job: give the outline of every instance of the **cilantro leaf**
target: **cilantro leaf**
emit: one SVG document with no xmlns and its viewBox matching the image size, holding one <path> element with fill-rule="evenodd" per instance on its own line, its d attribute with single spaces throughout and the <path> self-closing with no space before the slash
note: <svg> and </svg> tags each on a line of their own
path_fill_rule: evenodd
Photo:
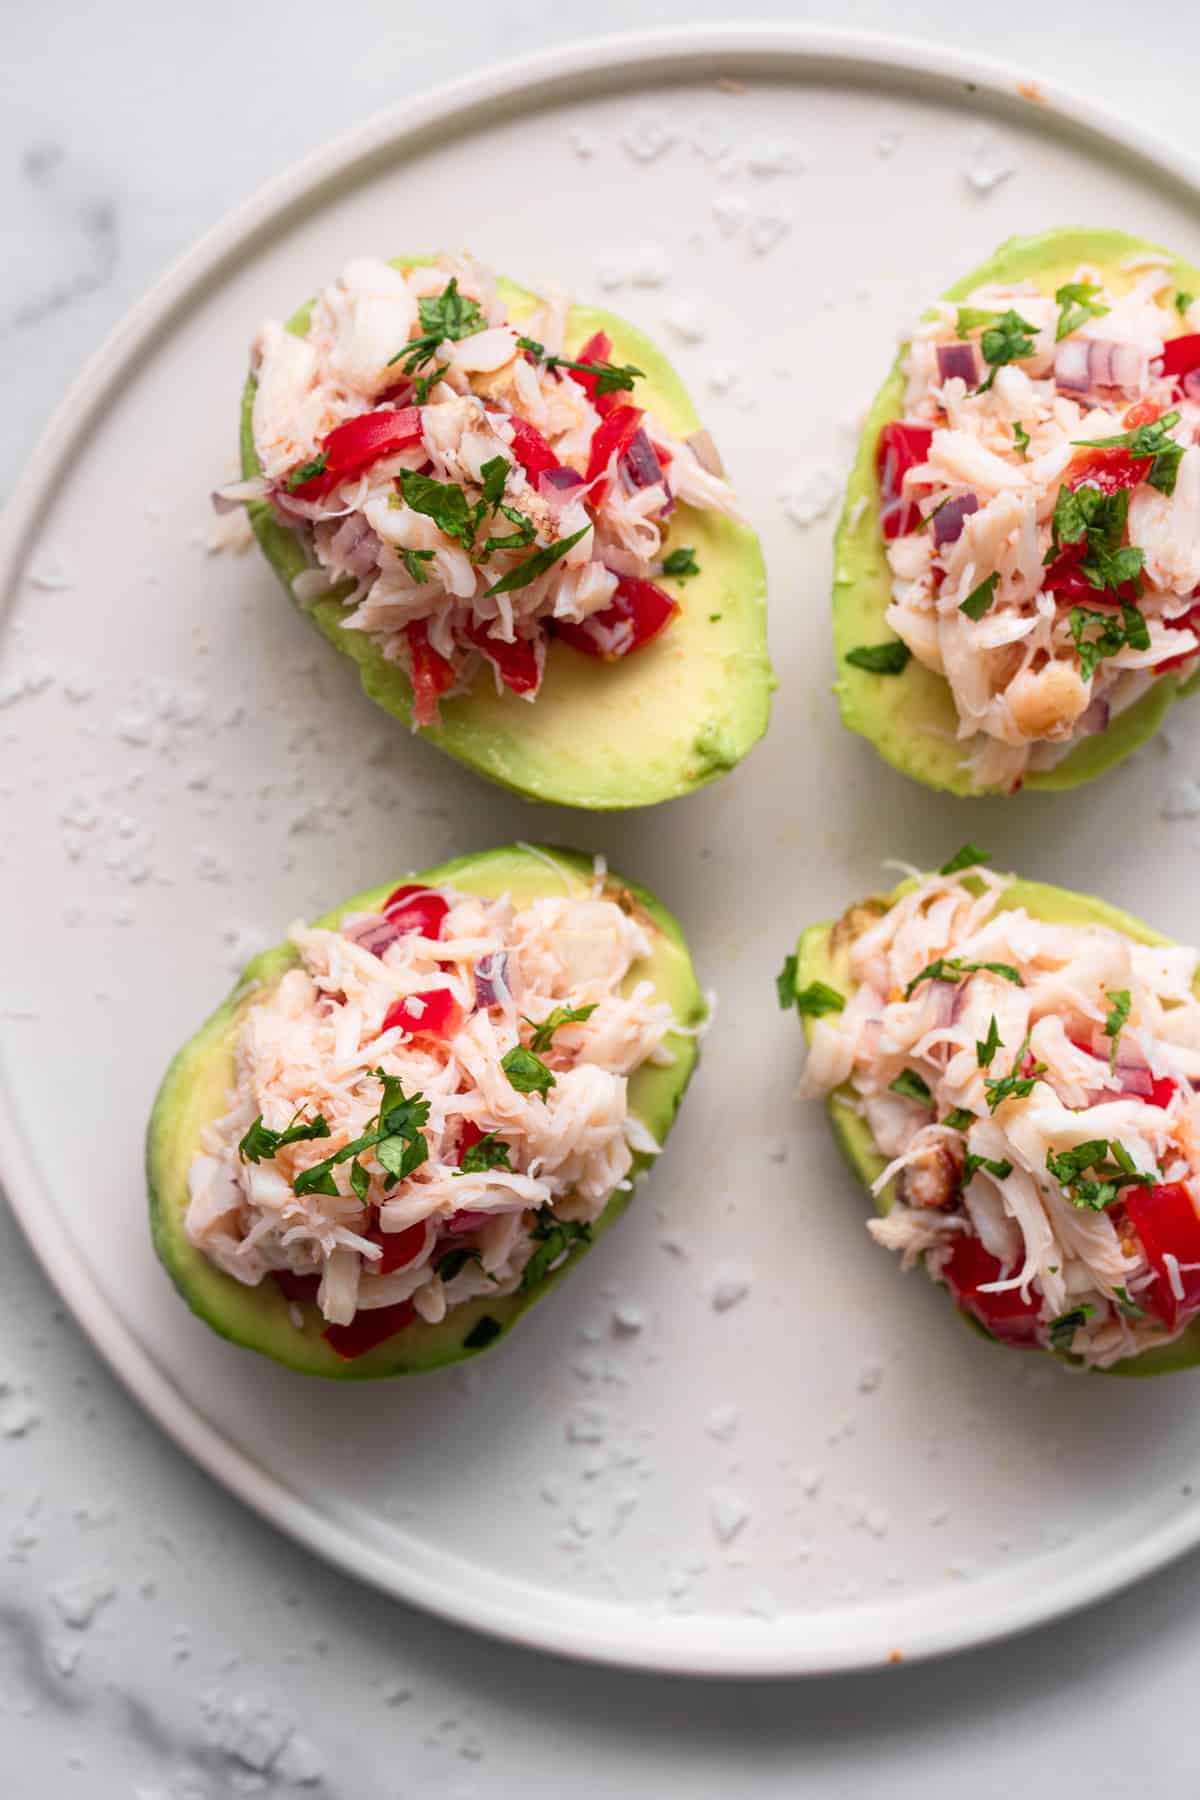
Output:
<svg viewBox="0 0 1200 1800">
<path fill-rule="evenodd" d="M 992 1015 L 985 1041 L 976 1041 L 977 1063 L 978 1068 L 990 1068 L 996 1050 L 1002 1047 L 996 1016 Z"/>
<path fill-rule="evenodd" d="M 1023 1064 L 1029 1049 L 1031 1033 L 1027 1032 L 1026 1036 L 1014 1058 L 1009 1073 L 1001 1078 L 986 1078 L 984 1084 L 989 1110 L 994 1113 L 1001 1104 L 1012 1098 L 1027 1098 L 1046 1068 L 1045 1063 L 1035 1062 L 1030 1075 L 1022 1076 L 1017 1073 Z"/>
<path fill-rule="evenodd" d="M 303 464 L 289 474 L 285 484 L 288 492 L 293 493 L 305 483 L 326 473 L 328 463 L 327 454 L 323 450 L 317 457 Z"/>
<path fill-rule="evenodd" d="M 911 658 L 912 653 L 906 644 L 897 639 L 877 645 L 857 647 L 848 652 L 845 659 L 848 664 L 877 675 L 898 675 L 904 670 Z"/>
<path fill-rule="evenodd" d="M 994 973 L 1018 986 L 1023 986 L 1023 981 L 1019 971 L 1014 966 L 998 962 L 966 962 L 959 958 L 947 958 L 939 957 L 920 971 L 906 987 L 904 996 L 906 1001 L 910 999 L 917 986 L 926 980 L 942 980 L 956 982 L 965 975 L 983 971 Z"/>
<path fill-rule="evenodd" d="M 513 591 L 526 587 L 549 569 L 592 529 L 590 522 L 566 539 L 559 540 L 536 552 L 503 576 L 487 590 L 486 598 L 500 593 Z"/>
<path fill-rule="evenodd" d="M 950 1129 L 960 1132 L 966 1132 L 974 1122 L 974 1114 L 965 1109 L 955 1108 L 940 1123 Z"/>
<path fill-rule="evenodd" d="M 958 609 L 974 621 L 981 619 L 990 609 L 994 602 L 1000 577 L 998 572 L 994 572 L 977 585 L 960 605 Z"/>
<path fill-rule="evenodd" d="M 840 992 L 820 981 L 814 981 L 795 993 L 795 1004 L 801 1016 L 819 1017 L 844 1010 L 845 998 Z"/>
<path fill-rule="evenodd" d="M 1174 307 L 1182 317 L 1195 301 L 1196 295 L 1180 290 L 1174 295 Z"/>
<path fill-rule="evenodd" d="M 475 508 L 469 503 L 465 490 L 456 483 L 444 483 L 430 476 L 404 469 L 400 476 L 400 487 L 404 501 L 414 511 L 433 520 L 438 529 L 450 539 L 459 541 L 468 552 L 473 547 L 477 524 Z"/>
<path fill-rule="evenodd" d="M 1071 1350 L 1075 1332 L 1087 1323 L 1095 1314 L 1096 1308 L 1091 1302 L 1082 1304 L 1060 1315 L 1050 1322 L 1049 1332 L 1051 1349 L 1067 1353 Z"/>
<path fill-rule="evenodd" d="M 976 391 L 980 393 L 990 390 L 1000 367 L 1034 354 L 1037 327 L 1031 324 L 1010 308 L 1000 315 L 995 323 L 984 330 L 980 339 L 982 354 L 992 369 L 987 379 Z"/>
<path fill-rule="evenodd" d="M 1076 606 L 1071 609 L 1069 620 L 1071 632 L 1080 660 L 1081 678 L 1086 681 L 1090 679 L 1100 661 L 1116 655 L 1127 646 L 1138 649 L 1148 649 L 1149 637 L 1146 622 L 1136 608 L 1126 602 L 1121 602 L 1120 618 L 1114 613 Z M 1085 640 L 1082 634 L 1092 626 L 1099 626 L 1098 636 Z"/>
<path fill-rule="evenodd" d="M 495 1168 L 502 1168 L 511 1171 L 510 1144 L 498 1138 L 497 1133 L 493 1130 L 466 1149 L 461 1156 L 459 1167 L 454 1173 L 459 1176 L 483 1172 Z"/>
<path fill-rule="evenodd" d="M 798 968 L 798 960 L 795 953 L 790 953 L 785 958 L 784 963 L 775 980 L 778 1003 L 781 1010 L 790 1010 L 796 998 L 796 980 Z"/>
<path fill-rule="evenodd" d="M 982 850 L 972 842 L 967 842 L 938 870 L 942 876 L 947 876 L 987 863 L 988 853 Z"/>
<path fill-rule="evenodd" d="M 596 1004 L 592 1003 L 581 1007 L 557 1006 L 539 1024 L 527 1018 L 523 1021 L 532 1027 L 532 1034 L 529 1047 L 535 1054 L 550 1050 L 555 1032 L 563 1025 L 588 1020 L 596 1010 Z"/>
<path fill-rule="evenodd" d="M 481 477 L 482 501 L 489 512 L 496 510 L 503 498 L 506 482 L 511 466 L 507 458 L 497 455 L 481 465 Z"/>
<path fill-rule="evenodd" d="M 428 403 L 430 388 L 439 381 L 448 373 L 449 364 L 441 364 L 426 375 L 416 376 L 413 383 L 414 392 L 413 399 L 415 404 L 422 406 Z"/>
<path fill-rule="evenodd" d="M 1144 562 L 1144 553 L 1139 549 L 1123 545 L 1130 498 L 1128 488 L 1107 495 L 1093 484 L 1085 483 L 1076 489 L 1061 487 L 1057 496 L 1053 518 L 1051 547 L 1046 560 L 1053 561 L 1063 543 L 1077 543 L 1086 539 L 1085 555 L 1078 566 L 1092 586 L 1116 592 L 1124 581 L 1136 579 Z"/>
<path fill-rule="evenodd" d="M 557 1085 L 554 1075 L 535 1053 L 523 1046 L 517 1044 L 501 1060 L 501 1066 L 515 1090 L 524 1093 L 538 1093 L 545 1100 L 548 1090 Z"/>
<path fill-rule="evenodd" d="M 480 1318 L 463 1339 L 464 1348 L 482 1351 L 503 1334 L 503 1327 L 494 1317 L 485 1314 Z"/>
<path fill-rule="evenodd" d="M 1106 991 L 1106 999 L 1112 1003 L 1112 1009 L 1108 1014 L 1103 1028 L 1104 1034 L 1110 1037 L 1112 1041 L 1110 1064 L 1110 1073 L 1115 1071 L 1120 1033 L 1128 1019 L 1131 1008 L 1131 993 L 1127 990 Z"/>
<path fill-rule="evenodd" d="M 662 571 L 665 575 L 679 579 L 685 579 L 701 574 L 700 566 L 696 561 L 693 548 L 689 546 L 679 546 L 663 559 Z"/>
<path fill-rule="evenodd" d="M 402 361 L 405 372 L 411 375 L 432 356 L 443 341 L 457 341 L 485 330 L 487 321 L 479 305 L 459 292 L 457 278 L 453 277 L 440 295 L 422 297 L 417 304 L 421 333 L 402 347 L 389 361 L 387 367 Z"/>
<path fill-rule="evenodd" d="M 960 340 L 966 340 L 972 330 L 995 323 L 1001 316 L 997 311 L 960 306 L 957 310 L 956 331 Z"/>
<path fill-rule="evenodd" d="M 962 1181 L 964 1186 L 969 1183 L 976 1172 L 982 1168 L 998 1180 L 1004 1180 L 1012 1173 L 1013 1165 L 1008 1159 L 990 1159 L 970 1152 L 965 1159 Z"/>
<path fill-rule="evenodd" d="M 1065 1197 L 1078 1208 L 1102 1211 L 1117 1199 L 1122 1189 L 1132 1185 L 1152 1187 L 1155 1179 L 1153 1175 L 1138 1170 L 1129 1152 L 1118 1141 L 1090 1140 L 1066 1152 L 1047 1151 L 1046 1167 L 1063 1188 Z M 1084 1178 L 1087 1169 L 1093 1170 L 1092 1178 Z"/>
<path fill-rule="evenodd" d="M 435 1272 L 444 1283 L 454 1280 L 473 1261 L 493 1284 L 497 1284 L 497 1277 L 483 1269 L 481 1255 L 479 1249 L 463 1246 L 456 1246 L 445 1253 L 435 1264 Z"/>
<path fill-rule="evenodd" d="M 1030 435 L 1024 426 L 1019 421 L 1015 421 L 1012 427 L 1015 447 L 1019 450 L 1022 460 L 1028 460 L 1028 455 L 1030 443 Z"/>
<path fill-rule="evenodd" d="M 1110 312 L 1110 307 L 1093 298 L 1102 291 L 1097 285 L 1085 283 L 1067 283 L 1056 290 L 1055 299 L 1060 308 L 1056 329 L 1056 342 L 1060 341 L 1074 331 L 1089 318 L 1102 316 Z"/>
<path fill-rule="evenodd" d="M 423 585 L 429 580 L 423 565 L 431 561 L 436 553 L 432 550 L 420 550 L 403 547 L 399 553 L 410 576 L 417 585 Z"/>
<path fill-rule="evenodd" d="M 280 1133 L 265 1127 L 260 1113 L 239 1142 L 238 1153 L 239 1161 L 256 1163 L 272 1159 L 280 1148 L 291 1143 L 330 1137 L 330 1129 L 322 1114 L 317 1113 L 312 1120 L 298 1124 L 294 1121 Z"/>
<path fill-rule="evenodd" d="M 537 1215 L 530 1233 L 537 1247 L 525 1265 L 521 1280 L 521 1291 L 527 1291 L 544 1279 L 564 1256 L 578 1245 L 591 1243 L 591 1226 L 572 1220 L 560 1220 L 551 1213 L 542 1212 Z"/>
<path fill-rule="evenodd" d="M 1125 1287 L 1117 1285 L 1112 1291 L 1120 1310 L 1125 1318 L 1132 1321 L 1147 1317 L 1146 1311 L 1130 1297 Z"/>
<path fill-rule="evenodd" d="M 889 1086 L 889 1091 L 924 1106 L 931 1106 L 933 1102 L 932 1092 L 922 1076 L 914 1069 L 904 1069 Z"/>
<path fill-rule="evenodd" d="M 293 1182 L 293 1190 L 298 1196 L 313 1193 L 336 1197 L 341 1193 L 333 1172 L 338 1165 L 355 1158 L 364 1150 L 373 1149 L 387 1173 L 384 1185 L 388 1191 L 428 1158 L 428 1146 L 421 1129 L 428 1121 L 430 1105 L 419 1092 L 405 1097 L 401 1080 L 376 1067 L 372 1072 L 381 1083 L 383 1092 L 379 1110 L 361 1135 L 324 1160 L 301 1172 Z M 350 1174 L 351 1188 L 361 1201 L 365 1198 L 366 1171 Z"/>
<path fill-rule="evenodd" d="M 1158 419 L 1125 432 L 1099 440 L 1072 440 L 1078 447 L 1126 448 L 1134 461 L 1152 459 L 1152 465 L 1147 477 L 1149 484 L 1169 497 L 1174 493 L 1180 464 L 1186 448 L 1169 435 L 1171 429 L 1180 423 L 1181 415 L 1178 410 L 1171 410 Z"/>
<path fill-rule="evenodd" d="M 422 1133 L 414 1136 L 391 1135 L 378 1140 L 375 1149 L 376 1158 L 386 1172 L 384 1187 L 390 1191 L 399 1180 L 406 1178 L 428 1159 L 428 1144 Z"/>
<path fill-rule="evenodd" d="M 368 1198 L 370 1178 L 368 1172 L 358 1160 L 354 1160 L 351 1164 L 349 1177 L 352 1190 L 363 1206 L 368 1205 Z"/>
<path fill-rule="evenodd" d="M 520 511 L 501 502 L 496 510 L 511 523 L 517 527 L 515 532 L 501 536 L 490 536 L 485 543 L 483 553 L 485 557 L 497 550 L 522 547 L 534 541 L 536 534 L 536 529 L 532 521 Z"/>
<path fill-rule="evenodd" d="M 520 336 L 517 340 L 518 347 L 527 351 L 548 369 L 568 369 L 595 376 L 595 393 L 599 396 L 633 388 L 636 379 L 644 377 L 644 372 L 633 365 L 616 365 L 605 359 L 578 361 L 547 353 L 541 343 L 528 337 Z"/>
</svg>

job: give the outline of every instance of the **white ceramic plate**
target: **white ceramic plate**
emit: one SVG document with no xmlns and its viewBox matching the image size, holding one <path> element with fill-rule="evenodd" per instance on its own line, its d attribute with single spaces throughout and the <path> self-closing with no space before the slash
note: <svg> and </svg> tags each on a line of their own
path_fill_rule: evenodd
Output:
<svg viewBox="0 0 1200 1800">
<path fill-rule="evenodd" d="M 3 1008 L 3 1154 L 10 1196 L 42 1261 L 96 1344 L 156 1418 L 218 1479 L 313 1549 L 394 1593 L 484 1629 L 576 1655 L 679 1671 L 809 1673 L 978 1643 L 1101 1596 L 1200 1539 L 1200 1376 L 1143 1384 L 1077 1377 L 976 1341 L 922 1279 L 905 1279 L 862 1229 L 866 1203 L 837 1160 L 822 1114 L 793 1102 L 800 1034 L 775 1008 L 771 978 L 800 926 L 876 885 L 884 856 L 936 862 L 969 835 L 1009 864 L 1143 910 L 1170 933 L 1195 935 L 1196 836 L 1158 818 L 1169 765 L 1161 743 L 1081 794 L 981 804 L 946 801 L 902 781 L 837 724 L 828 634 L 831 508 L 860 417 L 906 319 L 1004 236 L 1079 220 L 1120 225 L 1197 255 L 1195 180 L 1152 147 L 1042 90 L 902 46 L 767 30 L 605 44 L 476 80 L 376 123 L 262 194 L 166 277 L 103 350 L 58 415 L 9 514 L 3 568 L 0 1004 Z M 770 738 L 730 780 L 653 813 L 605 817 L 538 811 L 485 785 L 388 723 L 288 605 L 259 558 L 206 554 L 208 489 L 230 469 L 247 339 L 262 315 L 284 313 L 353 254 L 433 248 L 449 240 L 526 280 L 554 279 L 663 335 L 696 393 L 767 547 L 779 692 Z M 185 1311 L 152 1256 L 145 1226 L 140 1136 L 165 1061 L 219 998 L 242 956 L 301 914 L 448 854 L 531 834 L 593 848 L 655 887 L 684 917 L 704 979 L 720 991 L 718 1022 L 666 1158 L 627 1221 L 494 1357 L 469 1371 L 362 1390 L 308 1383 L 219 1341 Z M 610 1323 L 615 1294 L 642 1305 L 645 1328 L 622 1337 Z M 750 1283 L 737 1305 L 714 1310 L 712 1285 L 731 1271 Z"/>
</svg>

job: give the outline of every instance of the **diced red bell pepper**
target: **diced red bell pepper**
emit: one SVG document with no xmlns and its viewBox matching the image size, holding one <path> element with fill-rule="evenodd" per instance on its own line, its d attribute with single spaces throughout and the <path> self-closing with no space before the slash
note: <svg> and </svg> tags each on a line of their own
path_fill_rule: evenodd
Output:
<svg viewBox="0 0 1200 1800">
<path fill-rule="evenodd" d="M 1046 591 L 1055 594 L 1063 605 L 1078 605 L 1101 609 L 1106 606 L 1115 606 L 1120 600 L 1136 606 L 1140 596 L 1136 583 L 1124 581 L 1116 591 L 1095 588 L 1078 569 L 1083 551 L 1081 546 L 1068 546 L 1047 570 L 1043 578 L 1043 585 Z"/>
<path fill-rule="evenodd" d="M 295 1304 L 316 1304 L 320 1283 L 320 1277 L 316 1275 L 301 1275 L 288 1270 L 277 1270 L 272 1272 L 277 1286 L 286 1299 Z"/>
<path fill-rule="evenodd" d="M 903 480 L 907 471 L 927 461 L 933 437 L 933 428 L 892 421 L 885 425 L 880 434 L 876 456 L 881 495 L 881 528 L 884 538 L 890 540 L 913 531 L 920 524 L 920 511 L 914 501 L 903 494 Z"/>
<path fill-rule="evenodd" d="M 1112 494 L 1123 489 L 1131 489 L 1147 478 L 1152 466 L 1153 458 L 1133 458 L 1127 448 L 1126 447 L 1086 448 L 1077 453 L 1070 463 L 1064 485 L 1073 490 L 1083 485 L 1095 486 L 1104 494 Z M 1078 549 L 1082 555 L 1082 543 Z"/>
<path fill-rule="evenodd" d="M 610 606 L 578 623 L 557 622 L 555 634 L 577 651 L 608 661 L 616 661 L 645 646 L 661 634 L 681 610 L 676 602 L 656 584 L 634 577 L 621 577 Z M 628 628 L 615 641 L 610 634 L 622 627 Z"/>
<path fill-rule="evenodd" d="M 450 910 L 450 903 L 432 888 L 412 886 L 411 882 L 406 882 L 387 897 L 383 904 L 384 917 L 395 927 L 398 935 L 408 931 L 419 931 L 422 937 L 437 938 L 442 936 L 442 921 Z"/>
<path fill-rule="evenodd" d="M 1162 409 L 1155 401 L 1143 400 L 1132 404 L 1123 415 L 1122 422 L 1126 430 L 1134 430 L 1154 422 L 1161 416 Z"/>
<path fill-rule="evenodd" d="M 1163 370 L 1164 375 L 1179 380 L 1184 376 L 1200 368 L 1200 333 L 1191 333 L 1178 336 L 1164 343 Z"/>
<path fill-rule="evenodd" d="M 593 405 L 602 417 L 610 413 L 623 403 L 621 395 L 625 390 L 614 390 L 601 394 L 597 392 L 599 374 L 583 370 L 567 370 L 568 374 L 586 391 Z M 607 334 L 601 331 L 594 334 L 578 351 L 575 361 L 595 363 L 612 361 L 612 343 Z"/>
<path fill-rule="evenodd" d="M 322 1335 L 336 1354 L 343 1360 L 352 1360 L 370 1351 L 413 1323 L 418 1316 L 411 1300 L 406 1300 L 391 1306 L 357 1312 L 349 1325 L 329 1325 Z"/>
<path fill-rule="evenodd" d="M 1039 1325 L 1040 1301 L 1032 1296 L 1026 1298 L 1018 1287 L 997 1293 L 979 1292 L 981 1287 L 1004 1278 L 1004 1268 L 972 1232 L 957 1234 L 952 1252 L 942 1271 L 942 1278 L 951 1291 L 958 1309 L 973 1317 L 994 1337 L 1009 1344 L 1025 1347 L 1036 1347 Z"/>
<path fill-rule="evenodd" d="M 438 700 L 455 684 L 456 676 L 452 664 L 429 644 L 425 620 L 416 620 L 407 624 L 406 635 L 409 645 L 413 699 L 413 720 L 418 727 L 427 727 L 438 722 Z"/>
<path fill-rule="evenodd" d="M 1151 1091 L 1147 1098 L 1149 1104 L 1164 1109 L 1169 1106 L 1177 1090 L 1177 1084 L 1173 1079 L 1165 1077 L 1151 1077 Z"/>
<path fill-rule="evenodd" d="M 626 404 L 617 404 L 603 417 L 592 437 L 586 474 L 587 483 L 595 483 L 590 496 L 591 505 L 598 507 L 601 503 L 608 483 L 601 479 L 614 456 L 618 458 L 626 452 L 640 427 L 644 416 L 642 409 Z"/>
<path fill-rule="evenodd" d="M 535 426 L 513 415 L 509 421 L 513 430 L 512 448 L 515 456 L 525 470 L 531 482 L 535 484 L 542 473 L 559 466 L 559 461 L 548 441 Z"/>
<path fill-rule="evenodd" d="M 359 415 L 344 422 L 321 440 L 321 450 L 326 460 L 326 470 L 292 490 L 296 497 L 306 500 L 320 499 L 341 482 L 362 472 L 374 463 L 419 441 L 421 436 L 421 410 L 415 406 L 399 409 L 383 409 Z"/>
<path fill-rule="evenodd" d="M 519 636 L 511 643 L 501 641 L 491 636 L 483 623 L 473 623 L 466 627 L 465 635 L 496 667 L 505 685 L 517 695 L 536 692 L 540 682 L 540 673 L 534 646 L 526 639 Z"/>
<path fill-rule="evenodd" d="M 406 1267 L 422 1254 L 425 1245 L 426 1229 L 424 1222 L 419 1222 L 399 1232 L 383 1232 L 377 1221 L 362 1231 L 361 1235 L 381 1249 L 382 1256 L 370 1265 L 375 1274 L 387 1275 Z"/>
<path fill-rule="evenodd" d="M 1147 1294 L 1148 1303 L 1171 1331 L 1186 1318 L 1200 1310 L 1200 1267 L 1190 1268 L 1183 1265 L 1200 1264 L 1200 1219 L 1185 1184 L 1168 1182 L 1149 1189 L 1129 1185 L 1122 1192 L 1125 1209 L 1156 1277 Z M 1181 1298 L 1168 1274 L 1167 1255 L 1176 1259 Z"/>
<path fill-rule="evenodd" d="M 395 1002 L 386 1013 L 381 1028 L 383 1032 L 398 1026 L 409 1036 L 424 1036 L 447 1039 L 453 1036 L 463 1023 L 463 1009 L 450 989 L 439 988 L 425 991 Z"/>
</svg>

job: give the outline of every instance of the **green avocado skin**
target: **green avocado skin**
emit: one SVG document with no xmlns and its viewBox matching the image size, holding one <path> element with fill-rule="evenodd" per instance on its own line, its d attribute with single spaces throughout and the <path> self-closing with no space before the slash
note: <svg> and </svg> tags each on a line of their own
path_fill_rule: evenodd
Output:
<svg viewBox="0 0 1200 1800">
<path fill-rule="evenodd" d="M 532 704 L 506 691 L 497 694 L 491 670 L 480 672 L 470 693 L 442 703 L 440 724 L 418 734 L 486 778 L 532 799 L 596 810 L 630 809 L 686 794 L 732 770 L 766 731 L 774 679 L 766 643 L 766 575 L 758 538 L 747 524 L 680 504 L 672 517 L 667 547 L 692 546 L 702 573 L 684 582 L 663 577 L 662 584 L 680 604 L 681 613 L 658 640 L 623 661 L 607 664 L 552 641 L 541 690 Z M 680 376 L 650 339 L 615 315 L 589 307 L 571 308 L 566 345 L 572 355 L 599 329 L 609 332 L 615 362 L 631 362 L 645 373 L 635 396 L 674 434 L 685 439 L 701 426 Z M 364 633 L 343 629 L 345 585 L 299 608 L 339 652 L 355 660 L 364 691 L 380 707 L 411 728 L 411 688 L 407 675 Z M 298 533 L 280 524 L 265 501 L 247 507 L 259 545 L 292 598 L 291 580 L 309 565 Z M 243 389 L 240 436 L 242 473 L 247 480 L 261 473 L 251 426 L 256 384 L 252 374 Z M 530 315 L 536 296 L 503 278 L 498 285 L 514 320 Z M 288 330 L 304 336 L 311 316 L 311 300 L 288 321 Z M 393 258 L 397 268 L 430 262 L 428 257 Z"/>
<path fill-rule="evenodd" d="M 849 945 L 869 916 L 879 916 L 913 884 L 908 880 L 886 895 L 874 897 L 851 910 L 840 923 L 822 922 L 803 931 L 797 944 L 796 992 L 818 979 L 848 995 L 854 986 L 850 971 Z M 1015 880 L 1000 899 L 1001 910 L 1023 907 L 1033 916 L 1052 923 L 1108 926 L 1146 944 L 1161 945 L 1171 942 L 1134 916 L 1093 897 L 1039 882 Z M 839 1090 L 830 1096 L 827 1107 L 834 1134 L 848 1164 L 868 1190 L 886 1165 L 874 1145 L 865 1121 L 838 1100 Z M 1094 1370 L 1089 1373 L 1134 1377 L 1146 1377 L 1191 1368 L 1200 1362 L 1200 1321 L 1196 1321 L 1172 1343 L 1145 1352 L 1104 1370 Z M 887 1185 L 876 1198 L 877 1211 L 886 1215 L 895 1201 L 894 1184 Z M 963 1322 L 990 1340 L 990 1334 L 972 1318 L 958 1312 Z M 1076 1359 L 1059 1352 L 1039 1352 L 1078 1367 Z M 802 1018 L 806 1038 L 811 1040 L 813 1020 Z M 1200 974 L 1195 987 L 1200 994 Z"/>
<path fill-rule="evenodd" d="M 305 1306 L 303 1330 L 293 1325 L 289 1304 L 270 1280 L 248 1288 L 212 1265 L 188 1240 L 184 1230 L 190 1164 L 204 1126 L 224 1115 L 234 1076 L 234 1048 L 243 1011 L 299 960 L 286 943 L 251 960 L 228 998 L 175 1057 L 163 1079 L 148 1126 L 146 1159 L 152 1239 L 158 1256 L 190 1308 L 221 1335 L 303 1373 L 341 1380 L 361 1380 L 424 1372 L 477 1355 L 495 1343 L 585 1255 L 588 1245 L 578 1246 L 564 1264 L 528 1292 L 491 1300 L 486 1297 L 456 1307 L 436 1326 L 418 1320 L 390 1340 L 351 1362 L 338 1358 L 321 1336 L 323 1322 L 314 1308 Z M 509 846 L 448 862 L 407 879 L 493 897 L 508 892 L 519 906 L 547 893 L 587 893 L 593 880 L 592 858 L 556 847 Z M 651 978 L 685 1030 L 701 1025 L 707 1012 L 680 926 L 649 891 L 610 874 L 605 891 L 638 916 L 654 947 L 651 964 L 637 964 L 636 979 Z M 675 1059 L 669 1067 L 643 1066 L 629 1079 L 629 1107 L 662 1145 L 671 1127 L 698 1057 L 696 1036 L 672 1031 L 665 1040 Z M 402 878 L 345 902 L 315 923 L 333 927 L 344 915 L 376 907 Z M 625 1211 L 633 1194 L 628 1190 L 614 1194 L 591 1232 L 594 1244 Z M 468 1340 L 484 1317 L 500 1328 L 486 1345 L 474 1347 Z M 631 1177 L 638 1178 L 656 1159 L 637 1152 Z"/>
<path fill-rule="evenodd" d="M 903 416 L 905 344 L 877 396 L 863 430 L 835 540 L 833 626 L 838 675 L 835 690 L 844 724 L 869 739 L 882 757 L 901 772 L 930 787 L 966 796 L 1003 791 L 976 785 L 962 765 L 960 748 L 955 739 L 958 720 L 948 683 L 914 657 L 899 676 L 877 676 L 846 663 L 847 653 L 859 645 L 881 643 L 894 637 L 885 619 L 892 588 L 881 532 L 876 450 L 884 425 Z M 1120 292 L 1133 279 L 1118 266 L 1129 256 L 1150 251 L 1169 256 L 1176 285 L 1190 292 L 1200 291 L 1200 270 L 1140 238 L 1116 230 L 1069 228 L 1004 242 L 990 259 L 947 290 L 945 300 L 961 300 L 985 282 L 1031 279 L 1042 292 L 1052 293 L 1082 261 L 1099 266 L 1106 282 Z M 1158 729 L 1174 702 L 1195 687 L 1200 675 L 1181 683 L 1167 674 L 1103 732 L 1085 740 L 1054 769 L 1026 776 L 1023 790 L 1060 791 L 1081 785 L 1124 760 Z"/>
</svg>

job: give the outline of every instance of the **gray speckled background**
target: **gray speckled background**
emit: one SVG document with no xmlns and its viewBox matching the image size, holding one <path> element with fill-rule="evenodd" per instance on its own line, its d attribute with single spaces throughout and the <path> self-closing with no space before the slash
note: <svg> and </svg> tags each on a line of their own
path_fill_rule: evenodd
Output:
<svg viewBox="0 0 1200 1800">
<path fill-rule="evenodd" d="M 1200 1759 L 1187 1726 L 1200 1650 L 1200 1559 L 1194 1558 L 1083 1617 L 951 1663 L 823 1682 L 719 1686 L 628 1676 L 566 1665 L 474 1638 L 370 1593 L 307 1558 L 200 1476 L 119 1390 L 60 1309 L 8 1216 L 0 1212 L 0 1794 L 7 1800 L 79 1795 L 92 1800 L 220 1800 L 239 1794 L 311 1794 L 319 1800 L 398 1800 L 399 1796 L 729 1797 L 1009 1795 L 1015 1781 L 1111 1797 L 1194 1780 Z M 0 492 L 84 356 L 171 259 L 262 178 L 404 93 L 491 59 L 647 20 L 638 7 L 464 3 L 445 12 L 366 0 L 183 8 L 120 0 L 103 9 L 70 1 L 5 18 L 5 103 L 0 118 L 0 384 Z M 1118 1 L 926 0 L 908 29 L 968 51 L 977 45 L 1064 80 L 1200 150 L 1193 91 L 1200 25 L 1176 0 L 1155 0 L 1136 15 Z M 884 0 L 834 12 L 798 1 L 758 6 L 759 17 L 888 29 L 900 21 Z M 721 19 L 725 6 L 661 0 L 654 24 Z"/>
</svg>

